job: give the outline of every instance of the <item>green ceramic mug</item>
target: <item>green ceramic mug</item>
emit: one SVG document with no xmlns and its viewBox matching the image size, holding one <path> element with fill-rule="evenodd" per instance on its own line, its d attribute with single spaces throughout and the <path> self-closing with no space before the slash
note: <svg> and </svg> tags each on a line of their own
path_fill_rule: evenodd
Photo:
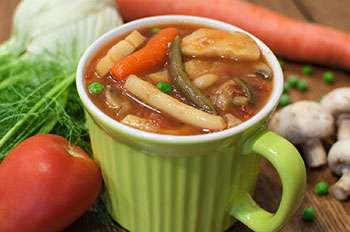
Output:
<svg viewBox="0 0 350 232">
<path fill-rule="evenodd" d="M 156 134 L 137 130 L 126 126 L 110 118 L 98 109 L 89 99 L 83 81 L 85 69 L 92 56 L 107 42 L 120 35 L 141 27 L 172 22 L 188 22 L 233 31 L 243 31 L 231 25 L 210 19 L 187 16 L 158 16 L 130 22 L 112 30 L 93 43 L 84 54 L 77 69 L 77 88 L 87 113 L 88 123 L 94 156 L 102 171 L 106 191 L 105 202 L 109 212 L 115 220 L 128 230 L 135 232 L 216 232 L 225 230 L 238 220 L 256 231 L 275 231 L 281 229 L 293 215 L 300 204 L 303 196 L 306 176 L 304 164 L 296 148 L 283 138 L 266 129 L 269 118 L 279 101 L 283 84 L 283 75 L 276 57 L 260 40 L 250 35 L 258 44 L 274 72 L 274 89 L 268 102 L 258 114 L 240 125 L 217 133 L 189 136 L 176 136 Z M 270 213 L 259 207 L 252 197 L 256 182 L 261 157 L 265 157 L 276 169 L 281 179 L 283 191 L 279 207 L 275 213 Z"/>
</svg>

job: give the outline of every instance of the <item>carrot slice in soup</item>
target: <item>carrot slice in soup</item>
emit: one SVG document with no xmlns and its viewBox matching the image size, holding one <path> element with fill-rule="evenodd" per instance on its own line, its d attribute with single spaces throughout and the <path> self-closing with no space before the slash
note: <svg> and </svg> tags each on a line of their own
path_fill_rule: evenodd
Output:
<svg viewBox="0 0 350 232">
<path fill-rule="evenodd" d="M 133 74 L 137 75 L 156 67 L 164 63 L 166 59 L 166 55 L 169 43 L 178 35 L 178 30 L 175 28 L 166 28 L 159 31 L 154 37 L 150 39 L 144 47 L 137 51 L 125 57 L 114 64 L 111 70 L 112 73 L 115 78 L 121 81 L 125 80 L 129 75 Z"/>
</svg>

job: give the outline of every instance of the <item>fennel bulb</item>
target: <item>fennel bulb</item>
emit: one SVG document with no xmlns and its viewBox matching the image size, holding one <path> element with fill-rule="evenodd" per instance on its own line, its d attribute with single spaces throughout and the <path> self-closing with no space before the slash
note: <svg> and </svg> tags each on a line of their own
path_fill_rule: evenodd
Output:
<svg viewBox="0 0 350 232">
<path fill-rule="evenodd" d="M 87 136 L 87 132 L 83 110 L 74 85 L 76 65 L 86 48 L 95 40 L 104 33 L 121 24 L 122 20 L 113 0 L 23 0 L 16 9 L 14 17 L 13 32 L 9 40 L 0 45 L 0 162 L 11 149 L 26 138 L 36 133 L 55 133 L 88 150 L 90 145 L 83 139 Z"/>
<path fill-rule="evenodd" d="M 117 11 L 114 0 L 23 0 L 18 7 L 15 13 L 14 20 L 14 35 L 18 43 L 18 47 L 24 46 L 29 54 L 40 54 L 47 53 L 54 57 L 58 55 L 65 57 L 73 57 L 74 60 L 79 59 L 82 54 L 89 45 L 100 36 L 109 30 L 121 24 L 122 20 Z"/>
</svg>

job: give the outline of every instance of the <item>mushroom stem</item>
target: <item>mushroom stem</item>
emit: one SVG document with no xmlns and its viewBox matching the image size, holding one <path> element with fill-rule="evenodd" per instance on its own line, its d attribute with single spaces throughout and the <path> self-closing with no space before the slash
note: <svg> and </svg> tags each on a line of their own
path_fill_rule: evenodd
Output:
<svg viewBox="0 0 350 232">
<path fill-rule="evenodd" d="M 303 152 L 304 159 L 308 166 L 312 168 L 314 167 L 318 167 L 324 165 L 327 161 L 326 152 L 320 140 L 318 139 L 310 139 L 303 143 L 301 144 L 302 154 Z"/>
<path fill-rule="evenodd" d="M 345 139 L 350 139 L 350 114 L 342 114 L 340 115 L 339 115 L 336 122 L 337 124 L 337 136 L 338 140 Z"/>
<path fill-rule="evenodd" d="M 342 177 L 332 186 L 331 185 L 330 191 L 334 197 L 338 200 L 346 200 L 347 198 L 350 194 L 350 169 L 345 169 L 344 168 Z"/>
</svg>

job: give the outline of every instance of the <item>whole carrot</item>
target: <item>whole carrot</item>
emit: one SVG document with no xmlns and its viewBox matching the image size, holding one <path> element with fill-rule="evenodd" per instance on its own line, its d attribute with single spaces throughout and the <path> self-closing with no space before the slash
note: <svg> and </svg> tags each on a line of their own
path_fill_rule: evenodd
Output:
<svg viewBox="0 0 350 232">
<path fill-rule="evenodd" d="M 180 14 L 207 17 L 217 19 L 237 26 L 251 33 L 259 38 L 265 43 L 279 56 L 294 60 L 344 68 L 350 71 L 350 34 L 345 32 L 316 24 L 303 22 L 290 18 L 256 5 L 238 0 L 176 0 L 115 0 L 119 5 L 119 9 L 122 16 L 126 21 L 149 16 L 169 14 Z"/>
<path fill-rule="evenodd" d="M 147 71 L 160 65 L 165 62 L 168 45 L 178 34 L 178 30 L 175 28 L 166 28 L 159 31 L 154 37 L 150 39 L 144 47 L 137 51 L 125 57 L 114 64 L 111 70 L 114 77 L 121 81 L 126 79 L 131 74 L 137 75 Z"/>
</svg>

